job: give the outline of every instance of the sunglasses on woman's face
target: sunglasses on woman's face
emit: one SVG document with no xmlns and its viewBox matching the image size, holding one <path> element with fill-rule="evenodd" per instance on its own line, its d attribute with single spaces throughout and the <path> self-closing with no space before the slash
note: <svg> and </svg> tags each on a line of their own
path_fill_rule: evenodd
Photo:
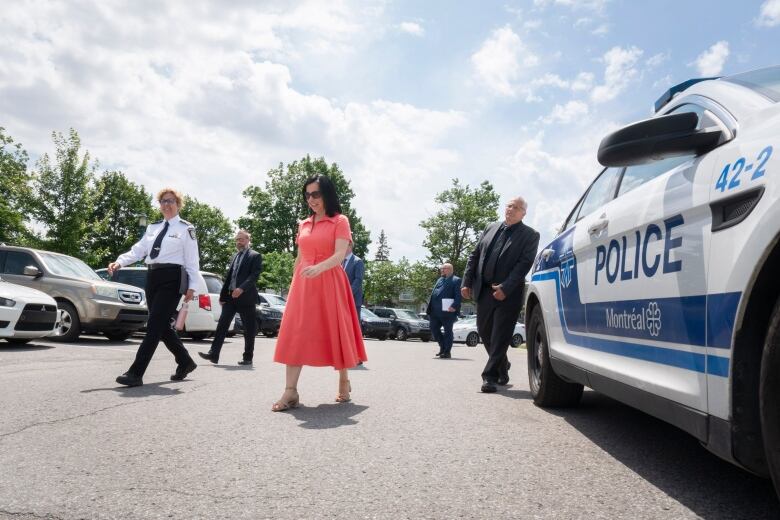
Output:
<svg viewBox="0 0 780 520">
<path fill-rule="evenodd" d="M 308 200 L 311 198 L 316 199 L 320 199 L 322 195 L 321 191 L 317 190 L 316 191 L 306 192 L 305 193 L 305 199 Z"/>
</svg>

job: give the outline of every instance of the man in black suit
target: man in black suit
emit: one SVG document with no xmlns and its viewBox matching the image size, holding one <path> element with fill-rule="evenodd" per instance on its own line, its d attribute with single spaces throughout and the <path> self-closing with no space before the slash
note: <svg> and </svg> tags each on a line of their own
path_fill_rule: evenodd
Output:
<svg viewBox="0 0 780 520">
<path fill-rule="evenodd" d="M 461 279 L 453 274 L 454 270 L 452 264 L 444 263 L 440 269 L 441 276 L 435 284 L 430 297 L 426 311 L 429 317 L 430 327 L 433 337 L 439 343 L 439 352 L 435 355 L 441 359 L 450 359 L 453 342 L 453 326 L 457 319 L 457 315 L 461 305 L 461 296 L 460 289 Z M 446 302 L 447 309 L 443 308 Z"/>
<path fill-rule="evenodd" d="M 488 360 L 482 374 L 483 384 L 480 391 L 490 393 L 496 392 L 496 385 L 508 385 L 510 364 L 507 358 L 507 353 L 518 317 L 523 305 L 523 297 L 526 275 L 532 266 L 538 248 L 539 233 L 522 222 L 527 210 L 527 203 L 520 196 L 509 201 L 506 207 L 504 221 L 492 223 L 486 228 L 469 258 L 463 279 L 461 293 L 464 298 L 473 298 L 477 303 L 477 328 L 488 355 Z"/>
<path fill-rule="evenodd" d="M 251 235 L 246 230 L 239 230 L 235 238 L 237 251 L 230 263 L 219 298 L 222 309 L 216 332 L 209 353 L 198 352 L 201 357 L 217 364 L 223 343 L 231 323 L 236 313 L 240 314 L 243 323 L 245 344 L 243 359 L 237 364 L 252 366 L 255 337 L 257 333 L 257 321 L 255 307 L 258 298 L 257 281 L 262 270 L 262 255 L 250 248 Z"/>
</svg>

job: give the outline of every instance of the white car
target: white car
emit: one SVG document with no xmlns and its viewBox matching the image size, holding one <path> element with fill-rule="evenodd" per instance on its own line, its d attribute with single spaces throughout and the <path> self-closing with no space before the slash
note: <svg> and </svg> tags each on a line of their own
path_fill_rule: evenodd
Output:
<svg viewBox="0 0 780 520">
<path fill-rule="evenodd" d="M 518 322 L 515 326 L 511 342 L 511 347 L 517 348 L 526 341 L 526 332 L 525 325 Z"/>
<path fill-rule="evenodd" d="M 217 274 L 201 271 L 209 293 L 196 295 L 187 305 L 187 313 L 183 334 L 197 340 L 205 339 L 216 330 L 222 307 L 219 303 L 219 296 L 223 281 Z M 109 276 L 107 270 L 103 268 L 95 271 L 104 279 L 135 286 L 143 289 L 145 287 L 148 268 L 141 265 L 141 267 L 125 267 L 115 272 L 113 277 Z M 233 329 L 234 324 L 232 322 L 229 330 Z"/>
<path fill-rule="evenodd" d="M 40 291 L 0 280 L 0 337 L 13 344 L 23 344 L 35 339 L 46 337 L 55 334 L 58 315 L 57 305 L 55 299 Z"/>
<path fill-rule="evenodd" d="M 457 320 L 453 326 L 453 342 L 465 343 L 468 347 L 474 347 L 481 341 L 477 331 L 476 320 L 476 316 L 470 316 Z"/>
<path fill-rule="evenodd" d="M 531 393 L 538 406 L 577 405 L 585 385 L 688 431 L 713 453 L 756 474 L 773 477 L 776 490 L 780 489 L 780 200 L 780 66 L 717 79 L 691 80 L 670 89 L 656 103 L 654 116 L 614 132 L 602 141 L 598 156 L 605 167 L 571 210 L 558 235 L 537 256 L 527 294 L 528 364 Z"/>
</svg>

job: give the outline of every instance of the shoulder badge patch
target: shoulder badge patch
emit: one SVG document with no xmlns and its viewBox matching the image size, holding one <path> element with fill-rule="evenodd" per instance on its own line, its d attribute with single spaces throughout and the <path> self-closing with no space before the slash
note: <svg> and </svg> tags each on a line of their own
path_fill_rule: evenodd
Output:
<svg viewBox="0 0 780 520">
<path fill-rule="evenodd" d="M 190 236 L 193 240 L 197 240 L 196 235 L 196 231 L 194 227 L 193 226 L 189 226 L 191 227 L 188 227 L 188 232 Z"/>
</svg>

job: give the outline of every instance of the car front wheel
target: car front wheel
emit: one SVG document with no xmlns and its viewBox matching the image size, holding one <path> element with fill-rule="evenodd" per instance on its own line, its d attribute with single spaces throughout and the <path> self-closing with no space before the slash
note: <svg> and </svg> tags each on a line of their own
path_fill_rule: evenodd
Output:
<svg viewBox="0 0 780 520">
<path fill-rule="evenodd" d="M 405 328 L 401 327 L 399 328 L 398 328 L 395 334 L 395 338 L 400 341 L 406 341 L 408 338 L 408 333 Z"/>
<path fill-rule="evenodd" d="M 522 344 L 523 340 L 522 335 L 518 333 L 512 336 L 511 345 L 513 348 L 517 348 Z"/>
<path fill-rule="evenodd" d="M 555 373 L 550 362 L 548 339 L 540 306 L 535 306 L 532 312 L 528 330 L 528 346 L 527 350 L 529 382 L 532 396 L 535 404 L 542 407 L 559 407 L 576 406 L 580 401 L 583 391 L 583 385 L 566 382 Z"/>
<path fill-rule="evenodd" d="M 472 331 L 467 335 L 466 340 L 466 345 L 470 347 L 475 347 L 479 342 L 479 336 L 477 332 Z"/>
<path fill-rule="evenodd" d="M 759 399 L 764 446 L 767 462 L 776 492 L 780 497 L 780 299 L 774 307 L 763 350 L 760 377 L 760 390 Z"/>
<path fill-rule="evenodd" d="M 127 340 L 130 336 L 132 332 L 126 332 L 104 332 L 104 334 L 109 340 L 118 342 Z"/>
</svg>

